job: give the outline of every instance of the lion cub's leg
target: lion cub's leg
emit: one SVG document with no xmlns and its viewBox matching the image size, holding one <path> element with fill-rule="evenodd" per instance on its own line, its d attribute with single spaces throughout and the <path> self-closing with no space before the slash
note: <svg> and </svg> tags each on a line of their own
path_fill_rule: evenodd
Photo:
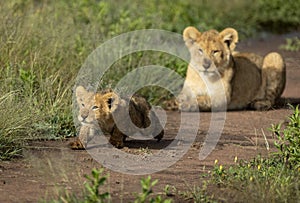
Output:
<svg viewBox="0 0 300 203">
<path fill-rule="evenodd" d="M 152 131 L 148 133 L 151 134 L 151 133 L 156 136 L 153 137 L 159 142 L 163 137 L 164 135 L 164 130 L 159 120 L 159 119 L 156 114 L 152 109 L 150 112 L 150 120 L 148 116 L 144 119 L 146 124 L 145 123 L 145 128 L 151 125 L 152 127 L 153 128 L 149 130 Z M 151 123 L 151 119 L 152 121 L 154 123 Z"/>
<path fill-rule="evenodd" d="M 210 111 L 211 109 L 211 100 L 209 95 L 205 94 L 206 95 L 200 95 L 195 98 L 197 99 L 182 99 L 179 101 L 178 102 L 179 110 L 182 111 L 198 112 L 199 111 Z"/>
<path fill-rule="evenodd" d="M 115 125 L 110 136 L 109 142 L 114 146 L 118 148 L 123 148 L 124 146 L 124 142 L 126 137 Z"/>
<path fill-rule="evenodd" d="M 182 101 L 178 101 L 178 109 L 183 112 L 195 112 L 199 111 L 199 107 L 197 103 L 197 102 L 192 101 L 188 100 L 180 100 Z"/>
<path fill-rule="evenodd" d="M 155 133 L 153 134 L 157 136 L 153 137 L 157 140 L 158 143 L 164 136 L 164 130 L 158 118 L 155 114 L 154 112 L 153 115 L 154 113 L 153 117 L 155 118 L 154 121 L 155 125 L 154 123 L 154 130 L 152 130 L 152 133 Z"/>
<path fill-rule="evenodd" d="M 71 149 L 78 150 L 85 149 L 87 144 L 88 137 L 90 133 L 90 127 L 83 125 L 82 125 L 79 132 L 79 135 L 75 141 L 70 143 Z"/>
<path fill-rule="evenodd" d="M 199 107 L 200 111 L 210 111 L 211 109 L 211 97 L 210 99 L 209 95 L 199 95 L 201 96 L 197 96 L 197 100 Z"/>
<path fill-rule="evenodd" d="M 262 75 L 263 85 L 262 89 L 264 90 L 264 94 L 263 98 L 259 99 L 254 102 L 253 107 L 258 110 L 263 110 L 270 109 L 274 104 L 276 99 L 278 99 L 282 93 L 284 89 L 286 80 L 286 75 L 285 64 L 283 59 L 281 55 L 275 52 L 272 52 L 265 56 L 262 67 Z"/>
</svg>

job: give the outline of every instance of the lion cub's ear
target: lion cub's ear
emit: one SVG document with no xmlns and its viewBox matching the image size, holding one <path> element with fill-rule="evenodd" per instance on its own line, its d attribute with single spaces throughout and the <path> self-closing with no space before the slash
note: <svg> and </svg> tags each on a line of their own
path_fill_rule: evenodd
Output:
<svg viewBox="0 0 300 203">
<path fill-rule="evenodd" d="M 185 29 L 183 33 L 183 38 L 187 47 L 190 47 L 201 35 L 201 33 L 194 27 L 190 26 L 186 28 Z"/>
<path fill-rule="evenodd" d="M 108 108 L 111 109 L 113 105 L 114 99 L 116 98 L 113 97 L 109 97 L 106 102 L 107 102 Z"/>
<path fill-rule="evenodd" d="M 119 99 L 117 95 L 115 93 L 111 92 L 110 92 L 108 93 L 107 93 L 103 95 L 102 94 L 102 98 L 106 103 L 106 107 L 107 105 L 108 110 L 112 110 L 112 109 L 116 108 L 116 107 L 118 104 L 118 99 Z"/>
<path fill-rule="evenodd" d="M 77 88 L 76 86 L 76 91 L 75 91 L 77 99 L 77 101 L 81 101 L 79 100 L 82 99 L 84 96 L 85 94 L 86 96 L 87 90 L 82 86 L 78 86 Z"/>
<path fill-rule="evenodd" d="M 238 41 L 238 33 L 235 29 L 231 28 L 227 28 L 223 30 L 219 35 L 222 41 L 228 46 L 231 51 L 232 52 L 233 52 L 236 46 L 236 44 Z"/>
</svg>

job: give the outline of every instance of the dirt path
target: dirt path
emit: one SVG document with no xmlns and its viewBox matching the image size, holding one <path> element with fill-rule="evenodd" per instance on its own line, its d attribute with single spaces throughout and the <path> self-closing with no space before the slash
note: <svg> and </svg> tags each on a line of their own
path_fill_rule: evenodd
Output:
<svg viewBox="0 0 300 203">
<path fill-rule="evenodd" d="M 283 106 L 266 112 L 244 111 L 227 112 L 226 119 L 222 135 L 216 147 L 208 157 L 202 161 L 199 160 L 199 153 L 206 135 L 210 123 L 211 113 L 201 113 L 200 126 L 196 139 L 189 151 L 177 162 L 167 169 L 151 175 L 153 180 L 159 178 L 159 183 L 155 188 L 154 192 L 162 192 L 165 185 L 174 186 L 177 191 L 186 191 L 196 185 L 201 186 L 200 174 L 207 173 L 212 167 L 217 158 L 221 164 L 233 164 L 235 156 L 241 159 L 248 159 L 260 154 L 265 155 L 274 149 L 272 136 L 268 129 L 272 123 L 284 122 L 291 111 Z M 68 191 L 79 192 L 83 187 L 84 178 L 82 174 L 90 174 L 92 168 L 102 166 L 85 151 L 73 151 L 68 148 L 69 139 L 63 141 L 47 141 L 30 143 L 25 151 L 25 159 L 16 160 L 9 162 L 0 162 L 0 202 L 35 202 L 55 196 L 64 188 Z M 270 36 L 265 39 L 251 40 L 238 45 L 239 50 L 253 51 L 262 54 L 272 51 L 278 51 L 284 55 L 287 66 L 287 81 L 286 88 L 283 94 L 283 101 L 299 103 L 300 97 L 300 52 L 289 52 L 278 50 L 278 46 L 284 43 L 285 36 Z M 146 176 L 138 176 L 121 174 L 105 168 L 105 173 L 109 173 L 107 184 L 102 189 L 111 193 L 113 202 L 128 202 L 134 198 L 134 192 L 138 192 L 141 190 L 140 183 L 140 179 Z M 166 132 L 165 139 L 160 142 L 158 146 L 147 143 L 136 143 L 128 141 L 127 146 L 124 150 L 131 153 L 144 154 L 155 154 L 158 150 L 157 148 L 166 146 L 176 134 L 180 121 L 180 113 L 176 112 L 168 112 L 168 121 L 166 125 Z M 188 201 L 177 195 L 173 197 L 176 202 Z M 146 150 L 141 150 L 137 145 L 143 146 Z M 270 145 L 270 150 L 266 146 L 266 141 Z M 297 35 L 300 36 L 300 33 L 292 33 L 293 36 Z M 190 113 L 190 118 L 196 114 Z"/>
</svg>

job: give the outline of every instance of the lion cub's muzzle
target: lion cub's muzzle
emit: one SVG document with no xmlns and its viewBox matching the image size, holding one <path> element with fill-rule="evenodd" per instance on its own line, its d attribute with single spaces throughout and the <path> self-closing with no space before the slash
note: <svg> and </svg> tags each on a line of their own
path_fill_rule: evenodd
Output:
<svg viewBox="0 0 300 203">
<path fill-rule="evenodd" d="M 212 61 L 210 59 L 206 58 L 204 58 L 203 61 L 203 68 L 206 70 L 208 70 L 210 67 L 212 63 Z"/>
<path fill-rule="evenodd" d="M 79 114 L 78 117 L 79 122 L 87 124 L 89 124 L 93 123 L 94 120 L 92 115 L 90 115 L 90 112 L 86 109 L 82 109 Z"/>
</svg>

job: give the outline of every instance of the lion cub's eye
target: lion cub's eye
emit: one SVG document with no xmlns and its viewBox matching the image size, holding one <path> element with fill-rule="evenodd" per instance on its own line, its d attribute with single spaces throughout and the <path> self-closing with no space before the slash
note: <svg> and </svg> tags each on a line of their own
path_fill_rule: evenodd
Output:
<svg viewBox="0 0 300 203">
<path fill-rule="evenodd" d="M 81 106 L 84 107 L 85 107 L 84 103 L 82 103 Z"/>
<path fill-rule="evenodd" d="M 212 50 L 212 55 L 216 55 L 220 53 L 220 50 L 214 50 L 213 52 Z"/>
<path fill-rule="evenodd" d="M 92 106 L 91 110 L 92 108 L 92 110 L 96 110 L 100 108 L 97 106 Z"/>
<path fill-rule="evenodd" d="M 203 53 L 203 50 L 202 49 L 198 49 L 200 55 L 204 54 Z"/>
</svg>

